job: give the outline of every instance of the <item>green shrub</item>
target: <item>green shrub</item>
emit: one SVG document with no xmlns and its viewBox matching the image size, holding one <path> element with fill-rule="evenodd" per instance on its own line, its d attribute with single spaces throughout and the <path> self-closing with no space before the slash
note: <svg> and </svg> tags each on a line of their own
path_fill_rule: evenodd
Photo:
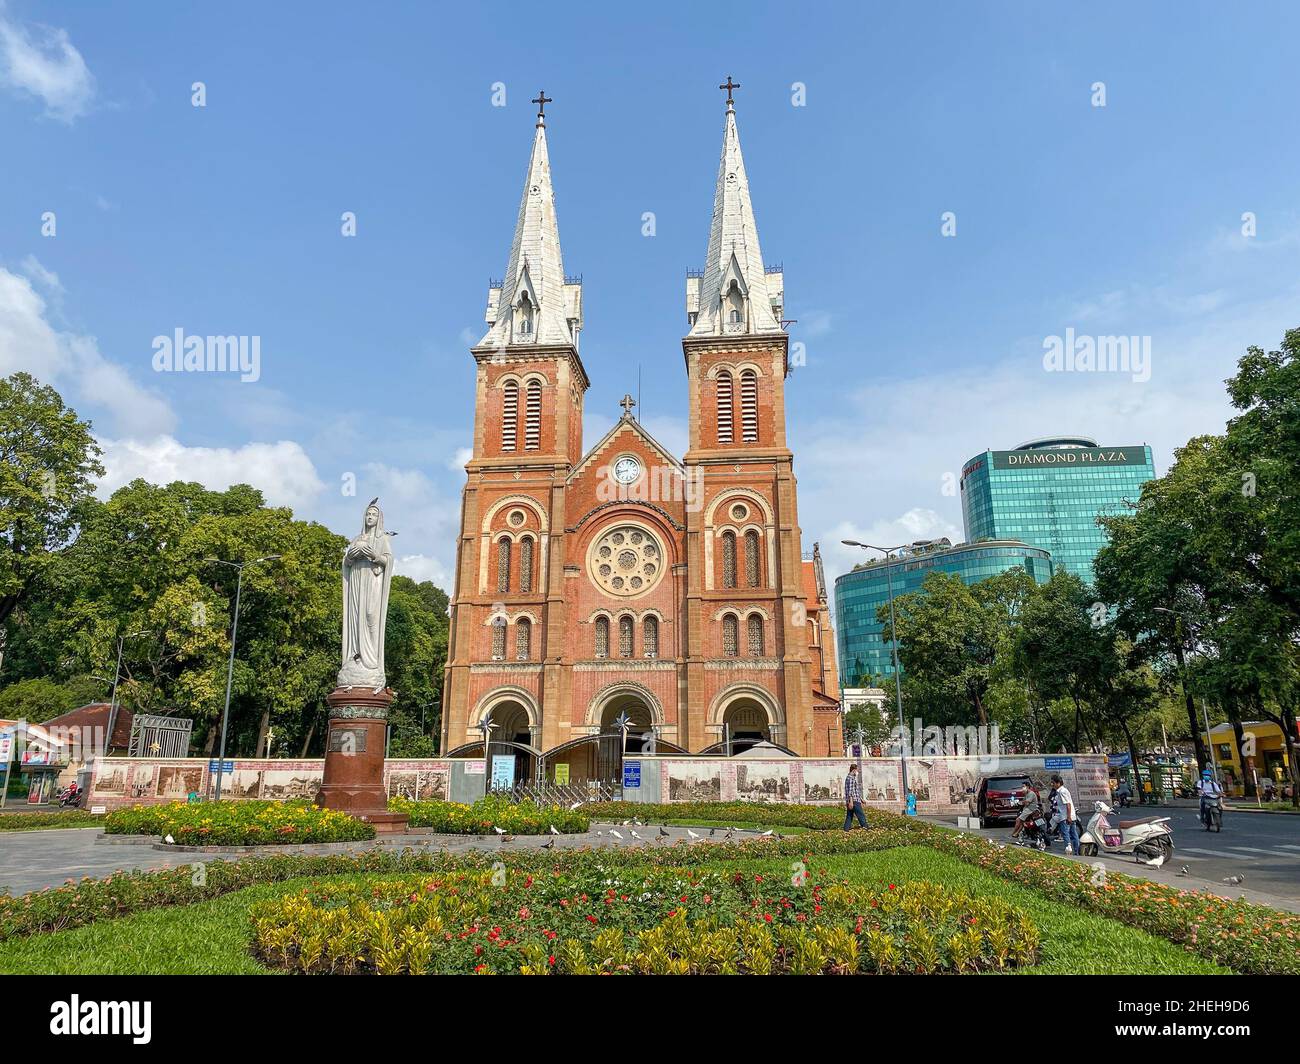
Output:
<svg viewBox="0 0 1300 1064">
<path fill-rule="evenodd" d="M 124 808 L 108 814 L 104 821 L 106 834 L 169 836 L 179 845 L 277 845 L 367 840 L 374 837 L 374 827 L 339 811 L 319 808 L 305 801 L 277 801 L 244 800 L 194 804 L 172 803 Z"/>
<path fill-rule="evenodd" d="M 390 798 L 388 806 L 391 811 L 408 813 L 410 827 L 429 828 L 438 833 L 492 835 L 497 828 L 512 835 L 536 835 L 549 833 L 552 826 L 561 833 L 580 833 L 589 830 L 590 818 L 583 811 L 572 811 L 562 806 L 539 806 L 530 800 L 514 801 L 504 796 L 490 795 L 470 805 L 460 803 L 436 801 L 417 802 L 401 797 Z"/>
<path fill-rule="evenodd" d="M 0 832 L 44 829 L 51 828 L 91 827 L 102 825 L 103 818 L 81 810 L 66 810 L 62 811 L 22 812 L 0 812 Z"/>
</svg>

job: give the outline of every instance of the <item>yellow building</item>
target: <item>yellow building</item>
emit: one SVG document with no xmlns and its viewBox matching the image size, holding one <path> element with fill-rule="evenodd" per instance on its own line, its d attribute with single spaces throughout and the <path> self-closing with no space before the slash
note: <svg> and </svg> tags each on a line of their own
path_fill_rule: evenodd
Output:
<svg viewBox="0 0 1300 1064">
<path fill-rule="evenodd" d="M 1215 756 L 1222 772 L 1229 792 L 1240 794 L 1243 789 L 1243 782 L 1252 762 L 1261 783 L 1268 776 L 1280 787 L 1287 779 L 1288 762 L 1285 741 L 1280 727 L 1276 723 L 1265 721 L 1242 722 L 1244 754 L 1238 750 L 1232 725 L 1226 722 L 1215 726 L 1211 733 Z"/>
</svg>

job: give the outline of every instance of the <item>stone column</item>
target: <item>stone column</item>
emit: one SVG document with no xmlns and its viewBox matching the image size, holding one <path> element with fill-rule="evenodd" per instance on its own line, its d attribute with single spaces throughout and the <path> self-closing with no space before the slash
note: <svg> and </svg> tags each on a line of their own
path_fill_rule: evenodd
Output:
<svg viewBox="0 0 1300 1064">
<path fill-rule="evenodd" d="M 395 694 L 388 687 L 376 693 L 369 689 L 339 688 L 326 697 L 329 718 L 322 786 L 315 799 L 317 806 L 341 811 L 372 825 L 379 834 L 401 833 L 407 831 L 407 814 L 388 812 L 384 776 L 385 750 L 389 706 Z"/>
</svg>

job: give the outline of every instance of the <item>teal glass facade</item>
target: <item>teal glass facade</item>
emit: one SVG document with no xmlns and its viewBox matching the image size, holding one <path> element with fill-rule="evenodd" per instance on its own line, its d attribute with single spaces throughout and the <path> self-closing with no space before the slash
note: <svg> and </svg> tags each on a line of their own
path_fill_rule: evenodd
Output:
<svg viewBox="0 0 1300 1064">
<path fill-rule="evenodd" d="M 1094 557 L 1107 540 L 1104 531 L 1095 523 L 1098 516 L 1128 512 L 1128 503 L 1138 501 L 1143 483 L 1155 477 L 1150 447 L 1143 445 L 1114 447 L 1082 446 L 1093 442 L 1060 440 L 1026 445 L 1013 451 L 986 451 L 966 463 L 960 480 L 965 536 L 971 544 L 984 539 L 1015 539 L 1048 550 L 1056 566 L 1092 584 Z"/>
<path fill-rule="evenodd" d="M 893 677 L 892 645 L 883 639 L 884 624 L 877 620 L 879 608 L 887 607 L 890 581 L 894 597 L 919 590 L 926 576 L 935 571 L 954 574 L 970 585 L 1013 568 L 1024 568 L 1039 584 L 1049 581 L 1054 567 L 1048 551 L 1018 542 L 994 542 L 978 544 L 962 544 L 944 549 L 892 558 L 888 564 L 881 561 L 841 575 L 835 582 L 836 635 L 838 644 L 841 682 L 846 687 L 859 686 L 859 677 Z"/>
</svg>

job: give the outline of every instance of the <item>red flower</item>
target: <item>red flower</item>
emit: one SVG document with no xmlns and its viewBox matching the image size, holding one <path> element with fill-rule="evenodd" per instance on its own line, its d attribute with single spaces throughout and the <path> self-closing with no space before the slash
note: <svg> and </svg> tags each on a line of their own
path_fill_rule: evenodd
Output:
<svg viewBox="0 0 1300 1064">
<path fill-rule="evenodd" d="M 587 921 L 593 924 L 598 924 L 598 918 L 594 915 L 588 915 L 586 918 Z"/>
</svg>

